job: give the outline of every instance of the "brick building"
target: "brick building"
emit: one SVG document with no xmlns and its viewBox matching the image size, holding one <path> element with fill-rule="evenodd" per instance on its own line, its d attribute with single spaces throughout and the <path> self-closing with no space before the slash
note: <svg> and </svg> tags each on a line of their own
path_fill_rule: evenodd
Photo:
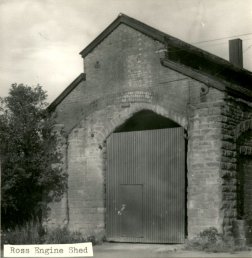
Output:
<svg viewBox="0 0 252 258">
<path fill-rule="evenodd" d="M 214 227 L 227 236 L 232 236 L 235 223 L 245 222 L 240 234 L 246 233 L 247 242 L 251 241 L 252 215 L 252 73 L 242 68 L 241 40 L 230 40 L 230 62 L 188 44 L 125 15 L 119 15 L 117 19 L 110 25 L 80 53 L 84 61 L 85 73 L 80 74 L 48 108 L 56 116 L 59 143 L 62 153 L 62 163 L 68 174 L 68 190 L 61 202 L 52 204 L 48 225 L 54 226 L 67 224 L 71 230 L 79 230 L 87 235 L 93 235 L 115 241 L 164 243 L 183 243 L 186 237 L 191 238 L 206 228 Z"/>
</svg>

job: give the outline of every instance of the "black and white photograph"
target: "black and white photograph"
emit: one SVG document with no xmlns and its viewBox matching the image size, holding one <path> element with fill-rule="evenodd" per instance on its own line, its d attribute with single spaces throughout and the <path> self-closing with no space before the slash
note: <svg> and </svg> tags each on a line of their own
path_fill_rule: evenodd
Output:
<svg viewBox="0 0 252 258">
<path fill-rule="evenodd" d="M 82 257 L 113 258 L 224 257 L 252 257 L 252 0 L 29 0 L 0 0 L 0 160 L 1 182 L 1 257 Z"/>
</svg>

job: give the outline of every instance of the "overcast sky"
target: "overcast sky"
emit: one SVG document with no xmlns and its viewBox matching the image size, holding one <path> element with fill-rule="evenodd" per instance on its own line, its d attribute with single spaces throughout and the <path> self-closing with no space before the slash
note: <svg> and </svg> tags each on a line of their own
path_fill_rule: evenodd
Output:
<svg viewBox="0 0 252 258">
<path fill-rule="evenodd" d="M 0 96 L 6 96 L 12 83 L 22 83 L 30 85 L 41 84 L 48 93 L 48 101 L 52 102 L 83 70 L 82 59 L 79 53 L 85 47 L 117 17 L 119 13 L 123 13 L 169 34 L 224 58 L 228 60 L 228 40 L 238 36 L 243 39 L 244 67 L 252 72 L 252 0 L 0 0 Z"/>
</svg>

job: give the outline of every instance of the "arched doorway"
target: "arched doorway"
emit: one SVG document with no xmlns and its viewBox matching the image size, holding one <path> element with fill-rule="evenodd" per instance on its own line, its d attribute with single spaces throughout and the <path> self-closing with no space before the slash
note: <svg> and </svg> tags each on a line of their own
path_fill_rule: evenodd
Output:
<svg viewBox="0 0 252 258">
<path fill-rule="evenodd" d="M 237 219 L 244 220 L 245 224 L 245 235 L 247 244 L 252 245 L 252 130 L 248 130 L 243 133 L 237 140 L 237 154 L 238 154 L 237 158 L 238 163 L 237 164 Z"/>
<path fill-rule="evenodd" d="M 185 192 L 186 184 L 186 159 L 185 155 L 186 151 L 186 143 L 184 135 L 184 129 L 173 121 L 148 110 L 144 110 L 135 114 L 115 130 L 113 134 L 107 139 L 107 158 L 106 181 L 106 238 L 111 241 L 132 242 L 167 243 L 183 243 L 185 237 L 186 219 L 186 196 Z"/>
</svg>

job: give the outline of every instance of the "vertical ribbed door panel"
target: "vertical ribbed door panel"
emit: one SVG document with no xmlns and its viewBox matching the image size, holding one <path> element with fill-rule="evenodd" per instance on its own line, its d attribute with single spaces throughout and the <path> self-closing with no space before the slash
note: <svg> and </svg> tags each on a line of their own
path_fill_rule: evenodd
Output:
<svg viewBox="0 0 252 258">
<path fill-rule="evenodd" d="M 107 145 L 106 195 L 106 229 L 107 239 L 113 241 L 163 243 L 183 243 L 185 236 L 185 147 L 184 132 L 183 128 L 173 128 L 156 130 L 115 133 L 108 138 Z"/>
</svg>

